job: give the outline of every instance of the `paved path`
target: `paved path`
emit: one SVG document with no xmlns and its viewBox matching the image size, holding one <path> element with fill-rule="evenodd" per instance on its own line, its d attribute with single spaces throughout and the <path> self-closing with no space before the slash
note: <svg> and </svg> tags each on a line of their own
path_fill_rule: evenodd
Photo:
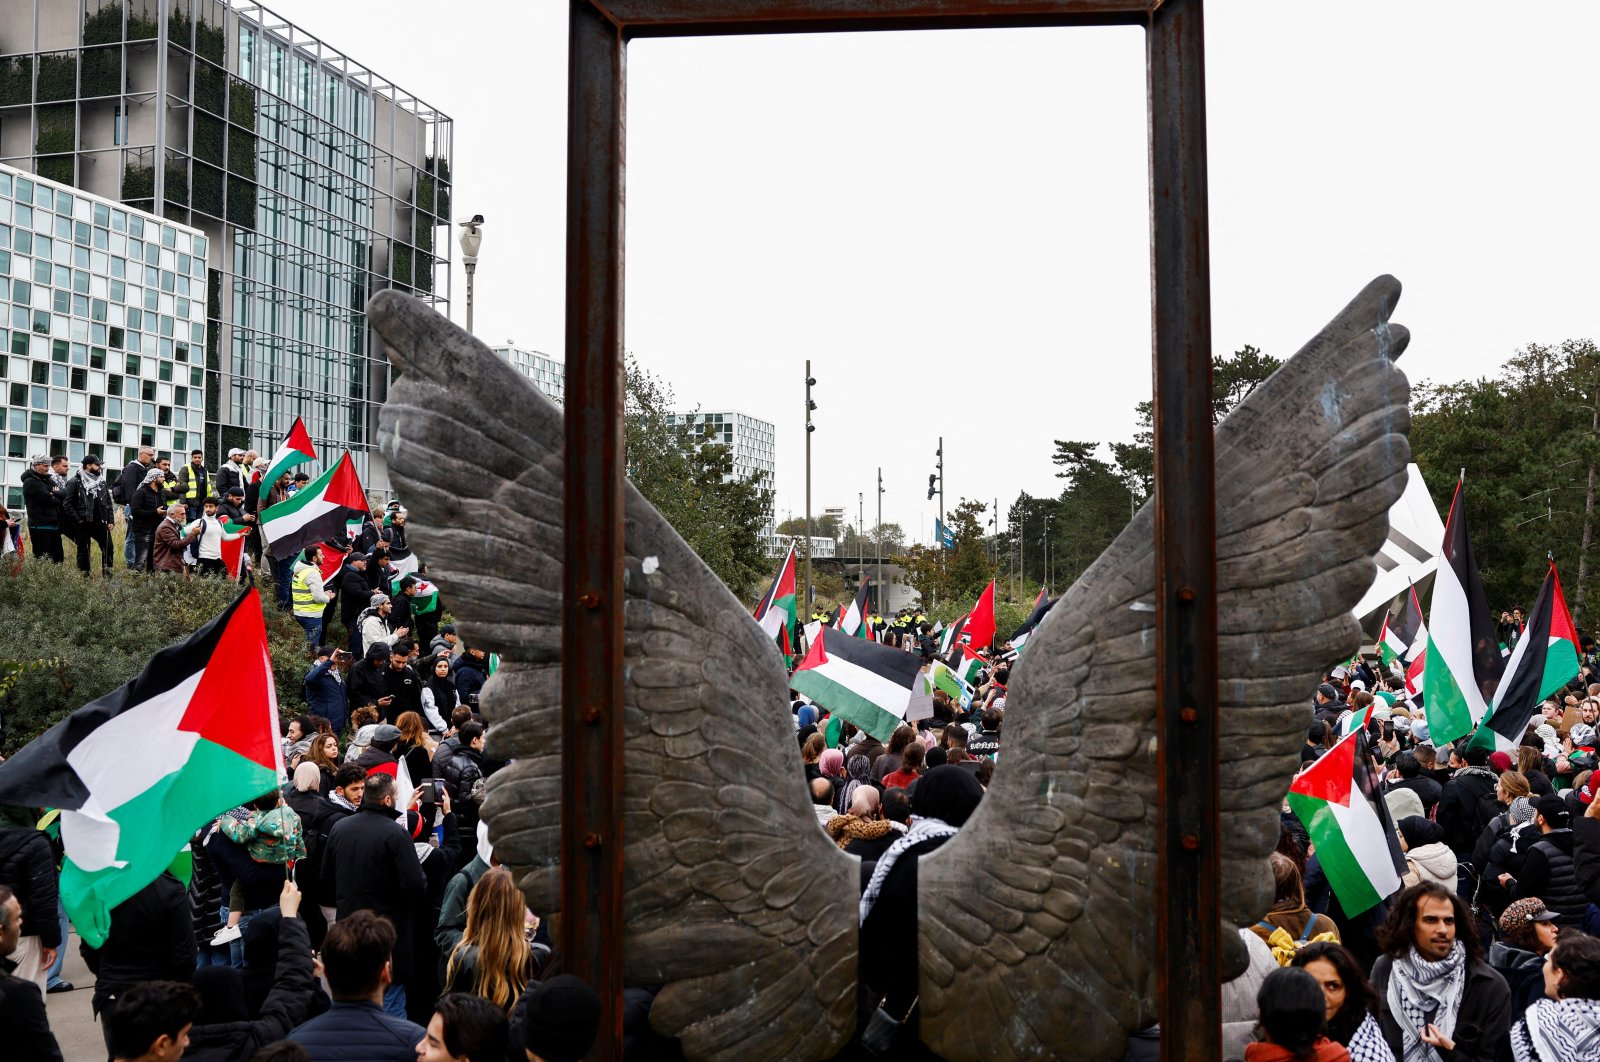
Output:
<svg viewBox="0 0 1600 1062">
<path fill-rule="evenodd" d="M 93 1017 L 91 1005 L 92 989 L 95 980 L 80 957 L 78 936 L 74 932 L 66 944 L 67 954 L 62 977 L 76 986 L 73 992 L 46 995 L 49 1023 L 59 1043 L 65 1062 L 105 1062 L 106 1054 L 101 1028 Z"/>
</svg>

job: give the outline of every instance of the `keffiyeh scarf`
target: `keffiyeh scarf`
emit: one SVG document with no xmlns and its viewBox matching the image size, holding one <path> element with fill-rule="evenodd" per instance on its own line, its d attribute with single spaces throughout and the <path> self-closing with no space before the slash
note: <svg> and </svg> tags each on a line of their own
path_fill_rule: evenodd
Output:
<svg viewBox="0 0 1600 1062">
<path fill-rule="evenodd" d="M 1394 1062 L 1393 1054 L 1383 1036 L 1382 1029 L 1372 1014 L 1368 1013 L 1347 1046 L 1351 1062 Z"/>
<path fill-rule="evenodd" d="M 863 925 L 875 904 L 884 881 L 895 863 L 904 852 L 915 845 L 929 840 L 954 836 L 959 830 L 940 819 L 925 816 L 925 818 L 915 818 L 906 834 L 891 845 L 879 859 L 867 887 L 860 901 L 859 911 L 860 921 Z"/>
<path fill-rule="evenodd" d="M 1428 1024 L 1433 1024 L 1448 1037 L 1454 1032 L 1458 1010 L 1465 986 L 1467 971 L 1465 946 L 1457 940 L 1449 956 L 1438 962 L 1427 962 L 1410 949 L 1392 964 L 1386 997 L 1391 1013 L 1401 1030 L 1403 1041 L 1403 1062 L 1442 1062 L 1435 1048 L 1421 1041 L 1421 1034 Z"/>
<path fill-rule="evenodd" d="M 97 500 L 105 489 L 103 473 L 91 474 L 85 470 L 80 468 L 77 474 L 85 499 L 91 503 Z"/>
<path fill-rule="evenodd" d="M 1511 1046 L 1516 1062 L 1589 1062 L 1600 1057 L 1600 1000 L 1584 999 L 1541 999 L 1529 1007 L 1522 1019 L 1516 1022 L 1511 1031 Z"/>
</svg>

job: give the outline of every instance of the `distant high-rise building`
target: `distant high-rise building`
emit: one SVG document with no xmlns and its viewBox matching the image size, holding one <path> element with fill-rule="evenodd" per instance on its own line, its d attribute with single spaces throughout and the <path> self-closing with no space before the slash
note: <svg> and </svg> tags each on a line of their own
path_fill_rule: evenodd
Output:
<svg viewBox="0 0 1600 1062">
<path fill-rule="evenodd" d="M 538 351 L 522 349 L 509 344 L 493 347 L 494 352 L 506 360 L 516 369 L 531 380 L 540 391 L 557 404 L 564 403 L 564 363 Z"/>
<path fill-rule="evenodd" d="M 204 415 L 205 266 L 208 237 L 199 231 L 0 164 L 0 403 L 4 404 L 4 448 L 0 452 L 0 495 L 12 509 L 21 504 L 19 480 L 33 454 L 66 455 L 76 464 L 88 453 L 98 454 L 114 476 L 143 444 L 173 455 L 176 468 L 190 449 L 201 446 Z"/>
<path fill-rule="evenodd" d="M 741 478 L 756 475 L 760 487 L 775 498 L 775 427 L 773 423 L 736 411 L 706 412 L 671 412 L 667 418 L 669 426 L 682 425 L 700 431 L 709 430 L 711 441 L 723 444 L 732 451 L 734 475 Z M 770 540 L 774 533 L 774 517 L 770 508 L 761 533 L 764 539 Z"/>
<path fill-rule="evenodd" d="M 177 316 L 165 303 L 183 298 L 203 308 L 204 340 L 199 355 L 203 417 L 183 431 L 200 436 L 211 468 L 235 445 L 270 453 L 301 416 L 320 453 L 351 452 L 366 484 L 385 489 L 388 477 L 375 443 L 378 410 L 386 396 L 391 370 L 365 319 L 365 303 L 376 290 L 393 286 L 448 311 L 452 183 L 450 118 L 266 8 L 243 0 L 0 0 L 0 162 L 202 231 L 206 238 L 202 273 L 190 276 L 187 297 L 176 289 L 177 273 L 147 241 L 141 263 L 106 246 L 78 243 L 77 219 L 63 246 L 123 260 L 159 322 L 158 341 L 171 339 Z M 136 440 L 105 458 L 115 468 Z M 91 218 L 87 239 L 100 238 Z"/>
</svg>

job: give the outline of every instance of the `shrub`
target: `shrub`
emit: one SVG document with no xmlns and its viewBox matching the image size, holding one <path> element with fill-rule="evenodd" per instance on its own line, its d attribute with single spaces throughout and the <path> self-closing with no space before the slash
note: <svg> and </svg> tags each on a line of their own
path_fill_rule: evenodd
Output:
<svg viewBox="0 0 1600 1062">
<path fill-rule="evenodd" d="M 74 182 L 74 158 L 70 155 L 57 155 L 37 158 L 36 171 L 40 177 L 71 186 Z"/>
<path fill-rule="evenodd" d="M 75 96 L 77 88 L 77 53 L 60 53 L 40 55 L 37 94 L 38 101 L 72 100 Z"/>
<path fill-rule="evenodd" d="M 203 18 L 195 27 L 195 52 L 220 66 L 225 65 L 225 34 L 223 28 L 210 25 Z"/>
<path fill-rule="evenodd" d="M 23 55 L 0 60 L 0 106 L 5 106 L 25 104 L 31 102 L 33 60 L 33 56 Z"/>
<path fill-rule="evenodd" d="M 82 40 L 84 45 L 119 43 L 122 39 L 122 7 L 120 3 L 110 3 L 85 16 Z"/>
<path fill-rule="evenodd" d="M 6 648 L 0 651 L 0 719 L 5 753 L 12 753 L 74 710 L 111 692 L 141 672 L 155 652 L 186 637 L 223 610 L 239 592 L 229 581 L 119 572 L 112 578 L 84 579 L 71 564 L 59 566 L 29 557 L 15 574 L 0 574 L 0 622 L 8 633 Z M 303 710 L 302 678 L 310 663 L 303 632 L 291 617 L 272 608 L 269 589 L 263 598 L 280 713 Z"/>
</svg>

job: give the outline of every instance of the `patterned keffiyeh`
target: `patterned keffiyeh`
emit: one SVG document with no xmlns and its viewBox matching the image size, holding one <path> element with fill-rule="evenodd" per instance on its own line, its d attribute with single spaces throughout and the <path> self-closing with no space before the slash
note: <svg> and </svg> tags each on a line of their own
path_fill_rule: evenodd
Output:
<svg viewBox="0 0 1600 1062">
<path fill-rule="evenodd" d="M 1454 1032 L 1459 1005 L 1464 992 L 1467 972 L 1465 947 L 1458 939 L 1448 957 L 1438 962 L 1429 962 L 1418 956 L 1414 949 L 1408 949 L 1403 957 L 1393 961 L 1388 984 L 1387 999 L 1390 1012 L 1402 1031 L 1404 1056 L 1402 1062 L 1442 1062 L 1437 1050 L 1421 1040 L 1421 1032 L 1431 1023 L 1448 1037 Z"/>
<path fill-rule="evenodd" d="M 1511 1046 L 1516 1062 L 1592 1062 L 1600 1057 L 1600 1001 L 1589 999 L 1540 999 L 1530 1006 L 1522 1019 L 1516 1022 L 1511 1031 Z"/>
<path fill-rule="evenodd" d="M 1347 1046 L 1351 1062 L 1395 1062 L 1393 1053 L 1383 1035 L 1381 1027 L 1372 1014 L 1368 1013 Z"/>
<path fill-rule="evenodd" d="M 860 922 L 864 923 L 876 901 L 883 883 L 894 864 L 906 850 L 924 841 L 954 836 L 959 829 L 938 818 L 915 818 L 906 834 L 889 847 L 877 863 L 866 890 L 861 898 L 859 910 Z"/>
</svg>

